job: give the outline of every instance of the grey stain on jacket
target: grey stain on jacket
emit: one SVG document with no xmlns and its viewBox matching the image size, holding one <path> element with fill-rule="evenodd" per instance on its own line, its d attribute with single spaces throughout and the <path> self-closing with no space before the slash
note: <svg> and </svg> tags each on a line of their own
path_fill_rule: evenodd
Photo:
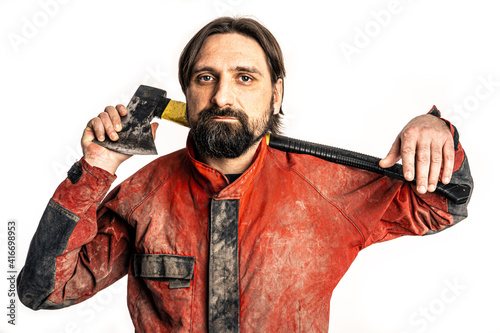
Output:
<svg viewBox="0 0 500 333">
<path fill-rule="evenodd" d="M 239 332 L 239 314 L 240 310 L 239 289 L 238 235 L 238 226 L 239 200 L 211 200 L 210 225 L 209 289 L 209 332 Z"/>
</svg>

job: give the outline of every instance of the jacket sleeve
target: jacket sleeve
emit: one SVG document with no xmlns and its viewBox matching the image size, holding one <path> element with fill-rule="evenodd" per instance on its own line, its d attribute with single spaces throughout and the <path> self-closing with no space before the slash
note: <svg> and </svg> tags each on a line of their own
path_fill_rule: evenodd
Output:
<svg viewBox="0 0 500 333">
<path fill-rule="evenodd" d="M 127 273 L 130 256 L 130 228 L 118 215 L 103 206 L 98 209 L 100 203 L 116 177 L 99 168 L 91 167 L 83 158 L 71 168 L 66 179 L 60 184 L 46 208 L 30 245 L 25 265 L 19 275 L 17 283 L 20 301 L 25 305 L 33 309 L 57 309 L 83 301 L 119 279 Z"/>
<path fill-rule="evenodd" d="M 395 238 L 404 235 L 427 235 L 434 234 L 458 223 L 467 217 L 467 206 L 470 200 L 470 196 L 465 204 L 456 204 L 435 193 L 420 194 L 415 190 L 413 185 L 401 181 L 391 180 L 395 182 L 383 196 L 387 195 L 383 212 L 379 221 L 365 221 L 362 227 L 365 238 L 365 246 Z M 448 124 L 454 138 L 455 158 L 453 174 L 450 183 L 470 185 L 472 194 L 473 182 L 466 155 L 459 140 L 459 133 L 452 124 L 443 119 Z M 434 106 L 429 113 L 441 118 L 440 112 Z"/>
</svg>

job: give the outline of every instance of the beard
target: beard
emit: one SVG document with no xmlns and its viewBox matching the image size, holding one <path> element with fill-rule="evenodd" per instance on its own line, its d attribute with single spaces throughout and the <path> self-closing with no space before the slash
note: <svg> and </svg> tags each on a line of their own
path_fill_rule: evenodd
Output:
<svg viewBox="0 0 500 333">
<path fill-rule="evenodd" d="M 270 129 L 273 111 L 273 100 L 271 100 L 271 106 L 264 118 L 250 121 L 248 116 L 244 111 L 228 107 L 224 108 L 208 108 L 201 111 L 197 120 L 195 121 L 190 120 L 191 132 L 197 151 L 200 155 L 213 158 L 224 158 L 233 159 L 242 155 L 265 135 Z M 238 121 L 217 121 L 213 117 L 233 117 Z"/>
</svg>

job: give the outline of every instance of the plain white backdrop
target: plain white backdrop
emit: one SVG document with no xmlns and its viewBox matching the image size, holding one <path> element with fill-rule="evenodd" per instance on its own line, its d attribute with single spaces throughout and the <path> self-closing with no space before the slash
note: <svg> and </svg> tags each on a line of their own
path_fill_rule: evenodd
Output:
<svg viewBox="0 0 500 333">
<path fill-rule="evenodd" d="M 148 84 L 165 89 L 172 99 L 185 100 L 177 80 L 177 61 L 182 48 L 196 31 L 213 18 L 222 15 L 241 15 L 255 17 L 272 31 L 282 46 L 287 68 L 285 91 L 286 135 L 383 157 L 406 122 L 436 105 L 459 129 L 462 143 L 468 154 L 475 181 L 475 191 L 469 207 L 469 218 L 443 233 L 428 237 L 405 237 L 363 250 L 332 295 L 330 332 L 389 333 L 500 332 L 499 314 L 500 281 L 498 237 L 500 230 L 498 212 L 497 139 L 500 99 L 500 57 L 498 8 L 489 0 L 465 1 L 395 0 L 332 1 L 154 0 L 144 1 L 0 0 L 0 57 L 1 137 L 0 286 L 0 332 L 109 333 L 134 331 L 126 306 L 126 281 L 121 281 L 82 304 L 62 310 L 33 312 L 17 302 L 16 326 L 8 325 L 7 222 L 14 219 L 17 224 L 17 271 L 24 263 L 28 247 L 47 202 L 69 168 L 81 155 L 79 140 L 86 123 L 107 105 L 126 104 L 139 84 Z M 161 120 L 156 144 L 161 156 L 184 146 L 187 129 Z M 133 157 L 118 170 L 117 184 L 154 157 Z"/>
</svg>

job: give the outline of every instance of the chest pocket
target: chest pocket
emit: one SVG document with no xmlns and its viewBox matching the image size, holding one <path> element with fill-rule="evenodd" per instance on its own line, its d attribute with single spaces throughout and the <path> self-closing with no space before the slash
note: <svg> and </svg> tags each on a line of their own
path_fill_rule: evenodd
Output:
<svg viewBox="0 0 500 333">
<path fill-rule="evenodd" d="M 133 262 L 134 266 L 134 276 L 157 281 L 169 281 L 169 289 L 189 288 L 191 280 L 194 278 L 194 269 L 195 257 L 184 256 L 165 254 L 135 254 Z"/>
</svg>

